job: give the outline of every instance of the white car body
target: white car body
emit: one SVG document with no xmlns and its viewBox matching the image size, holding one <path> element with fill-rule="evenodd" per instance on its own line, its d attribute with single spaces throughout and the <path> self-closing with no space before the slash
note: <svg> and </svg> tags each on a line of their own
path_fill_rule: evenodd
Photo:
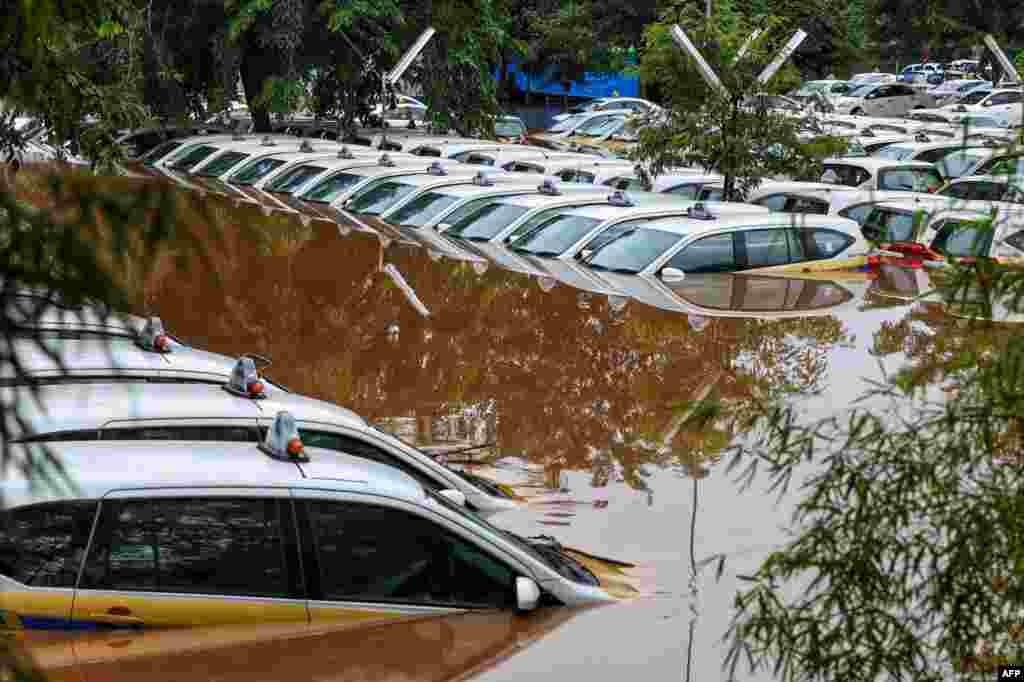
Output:
<svg viewBox="0 0 1024 682">
<path fill-rule="evenodd" d="M 889 82 L 891 83 L 867 83 L 859 86 L 843 96 L 832 101 L 835 113 L 883 117 L 903 117 L 911 110 L 932 106 L 931 98 L 921 91 L 905 83 Z"/>
</svg>

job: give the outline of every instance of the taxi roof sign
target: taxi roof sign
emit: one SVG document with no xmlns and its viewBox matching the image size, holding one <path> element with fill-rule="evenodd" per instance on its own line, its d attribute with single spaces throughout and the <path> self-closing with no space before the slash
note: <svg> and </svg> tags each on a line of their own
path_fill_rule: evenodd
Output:
<svg viewBox="0 0 1024 682">
<path fill-rule="evenodd" d="M 292 462 L 308 462 L 309 458 L 304 451 L 304 447 L 300 437 L 295 418 L 289 411 L 279 411 L 275 417 L 263 441 L 260 445 L 260 449 L 275 459 Z"/>
<path fill-rule="evenodd" d="M 138 345 L 146 350 L 162 353 L 170 352 L 171 348 L 171 340 L 169 336 L 166 332 L 162 321 L 159 317 L 153 316 L 148 319 L 144 327 L 139 334 Z"/>
<path fill-rule="evenodd" d="M 258 399 L 265 398 L 265 384 L 257 372 L 254 359 L 249 356 L 242 356 L 234 367 L 228 382 L 225 386 L 226 390 L 235 395 L 252 399 Z"/>
<path fill-rule="evenodd" d="M 557 188 L 557 181 L 551 177 L 546 177 L 537 188 L 538 192 L 545 195 L 556 196 L 561 195 L 561 191 Z"/>
<path fill-rule="evenodd" d="M 483 186 L 494 186 L 494 180 L 493 173 L 482 170 L 477 172 L 472 181 L 474 185 Z"/>
<path fill-rule="evenodd" d="M 631 197 L 623 190 L 617 190 L 607 196 L 607 200 L 610 205 L 622 207 L 633 207 L 635 204 Z"/>
</svg>

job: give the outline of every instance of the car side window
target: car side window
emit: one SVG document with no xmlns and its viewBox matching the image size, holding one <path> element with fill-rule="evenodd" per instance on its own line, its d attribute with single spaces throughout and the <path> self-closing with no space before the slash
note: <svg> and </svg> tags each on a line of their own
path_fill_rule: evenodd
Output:
<svg viewBox="0 0 1024 682">
<path fill-rule="evenodd" d="M 75 586 L 81 562 L 85 553 L 97 508 L 96 501 L 72 501 L 68 502 L 47 503 L 9 509 L 0 512 L 0 574 L 21 583 L 35 587 L 56 587 L 71 588 Z"/>
<path fill-rule="evenodd" d="M 756 268 L 783 265 L 802 260 L 802 253 L 797 249 L 798 253 L 791 254 L 790 242 L 795 240 L 788 239 L 789 229 L 762 229 L 745 231 L 741 233 L 745 250 L 745 265 L 749 268 Z M 800 246 L 796 241 L 795 246 Z"/>
<path fill-rule="evenodd" d="M 863 183 L 870 177 L 867 171 L 854 166 L 841 164 L 832 164 L 824 167 L 824 172 L 822 176 L 822 182 L 830 182 L 827 178 L 830 173 L 836 178 L 837 183 L 846 186 L 856 187 Z"/>
<path fill-rule="evenodd" d="M 872 210 L 874 205 L 870 202 L 857 205 L 853 205 L 839 211 L 839 215 L 852 220 L 862 225 Z"/>
<path fill-rule="evenodd" d="M 214 595 L 277 597 L 297 596 L 299 576 L 289 567 L 284 522 L 292 517 L 282 513 L 283 500 L 272 499 L 218 498 L 169 498 L 113 500 L 102 504 L 96 535 L 88 556 L 80 588 L 131 591 L 152 591 Z"/>
<path fill-rule="evenodd" d="M 978 225 L 956 221 L 948 221 L 939 227 L 936 236 L 931 245 L 932 249 L 946 256 L 959 257 L 983 257 L 988 255 L 991 247 L 993 231 L 990 226 Z"/>
<path fill-rule="evenodd" d="M 935 163 L 945 157 L 951 152 L 950 148 L 938 148 L 920 153 L 914 160 L 927 162 L 930 163 Z"/>
<path fill-rule="evenodd" d="M 800 228 L 800 235 L 808 260 L 833 258 L 846 249 L 856 241 L 853 237 L 838 231 L 824 228 Z"/>
<path fill-rule="evenodd" d="M 808 197 L 791 196 L 787 200 L 786 204 L 783 210 L 789 213 L 802 213 L 818 215 L 827 215 L 829 207 L 828 202 Z"/>
<path fill-rule="evenodd" d="M 364 441 L 346 435 L 325 431 L 312 430 L 301 427 L 300 436 L 304 446 L 322 448 L 339 452 L 387 465 L 398 469 L 406 473 L 430 489 L 439 489 L 443 486 L 433 479 L 426 476 L 419 470 L 384 450 Z"/>
<path fill-rule="evenodd" d="M 786 194 L 767 195 L 752 202 L 753 203 L 765 207 L 772 211 L 783 211 L 788 199 Z"/>
<path fill-rule="evenodd" d="M 101 430 L 99 436 L 101 440 L 158 440 L 191 441 L 242 442 L 258 442 L 260 436 L 256 427 L 208 425 L 163 425 L 159 426 L 106 427 Z"/>
<path fill-rule="evenodd" d="M 686 273 L 735 272 L 738 268 L 735 252 L 733 234 L 723 234 L 706 237 L 698 240 L 685 247 L 666 262 L 666 267 L 676 268 Z"/>
<path fill-rule="evenodd" d="M 327 501 L 306 501 L 319 570 L 322 599 L 336 601 L 386 602 L 477 608 L 505 608 L 513 605 L 515 574 L 510 567 L 434 522 L 402 510 L 368 504 Z"/>
<path fill-rule="evenodd" d="M 682 184 L 668 189 L 665 193 L 671 194 L 688 199 L 695 199 L 698 195 L 702 186 L 696 183 L 692 183 L 688 184 Z"/>
</svg>

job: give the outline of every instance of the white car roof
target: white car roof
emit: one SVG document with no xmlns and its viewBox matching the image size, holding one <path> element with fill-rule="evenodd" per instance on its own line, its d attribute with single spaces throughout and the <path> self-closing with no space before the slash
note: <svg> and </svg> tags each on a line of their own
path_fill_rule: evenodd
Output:
<svg viewBox="0 0 1024 682">
<path fill-rule="evenodd" d="M 33 339 L 16 339 L 5 349 L 16 356 L 24 373 L 35 379 L 70 377 L 80 380 L 87 378 L 107 378 L 111 380 L 173 380 L 214 383 L 221 383 L 229 378 L 237 360 L 226 356 L 182 345 L 173 345 L 170 352 L 162 353 L 145 350 L 128 338 L 87 338 L 43 338 L 40 342 Z M 5 362 L 0 365 L 0 380 L 9 382 L 17 377 L 12 364 Z"/>
<path fill-rule="evenodd" d="M 7 507 L 58 499 L 97 499 L 116 491 L 133 491 L 133 496 L 145 496 L 145 491 L 173 488 L 308 488 L 386 496 L 416 503 L 427 499 L 424 490 L 416 481 L 398 469 L 371 461 L 317 448 L 306 448 L 309 464 L 292 463 L 273 459 L 252 443 L 145 441 L 48 442 L 49 448 L 77 490 L 65 492 L 27 480 L 19 467 L 11 467 L 0 485 Z M 27 446 L 14 445 L 16 458 L 26 457 Z"/>
<path fill-rule="evenodd" d="M 951 180 L 949 184 L 957 184 L 969 182 L 987 182 L 997 184 L 1012 185 L 1020 187 L 1024 187 L 1024 181 L 1015 176 L 1007 175 L 974 175 L 970 176 L 965 176 Z"/>
<path fill-rule="evenodd" d="M 604 221 L 617 218 L 628 219 L 644 217 L 654 214 L 677 210 L 681 213 L 696 204 L 701 203 L 713 214 L 767 215 L 771 213 L 768 209 L 760 206 L 736 202 L 700 202 L 693 200 L 661 195 L 667 199 L 663 202 L 653 202 L 631 207 L 623 207 L 610 204 L 594 205 L 568 209 L 562 214 L 594 218 Z"/>
<path fill-rule="evenodd" d="M 687 218 L 671 218 L 653 221 L 637 227 L 638 230 L 647 229 L 655 229 L 685 235 L 714 231 L 733 231 L 751 227 L 789 227 L 793 226 L 808 227 L 832 227 L 848 233 L 858 228 L 853 221 L 841 217 L 820 215 L 768 213 L 755 215 L 722 214 L 714 220 L 702 220 Z"/>
<path fill-rule="evenodd" d="M 894 168 L 909 168 L 934 169 L 934 164 L 926 162 L 916 161 L 897 161 L 873 157 L 845 157 L 827 159 L 822 163 L 826 164 L 854 166 L 864 169 L 874 174 L 882 170 Z"/>
</svg>

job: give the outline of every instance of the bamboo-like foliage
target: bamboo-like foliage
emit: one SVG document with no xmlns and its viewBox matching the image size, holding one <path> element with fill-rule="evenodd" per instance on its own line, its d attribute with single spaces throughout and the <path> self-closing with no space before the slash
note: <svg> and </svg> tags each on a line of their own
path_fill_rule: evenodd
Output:
<svg viewBox="0 0 1024 682">
<path fill-rule="evenodd" d="M 1019 491 L 1024 475 L 1024 339 L 1010 332 L 993 335 L 991 323 L 981 321 L 957 331 L 960 342 L 929 341 L 943 353 L 911 351 L 912 365 L 870 384 L 859 405 L 848 413 L 807 424 L 796 404 L 765 404 L 751 423 L 750 437 L 733 449 L 731 466 L 749 486 L 763 474 L 782 495 L 791 487 L 800 488 L 793 517 L 794 539 L 766 559 L 737 596 L 728 665 L 770 666 L 785 680 L 949 680 L 955 672 L 991 676 L 996 665 L 1019 659 L 1024 595 L 1024 542 Z M 953 269 L 934 292 L 953 315 L 1000 318 L 998 311 L 1019 309 L 1024 274 L 986 260 Z M 890 338 L 880 349 L 897 349 Z"/>
</svg>

